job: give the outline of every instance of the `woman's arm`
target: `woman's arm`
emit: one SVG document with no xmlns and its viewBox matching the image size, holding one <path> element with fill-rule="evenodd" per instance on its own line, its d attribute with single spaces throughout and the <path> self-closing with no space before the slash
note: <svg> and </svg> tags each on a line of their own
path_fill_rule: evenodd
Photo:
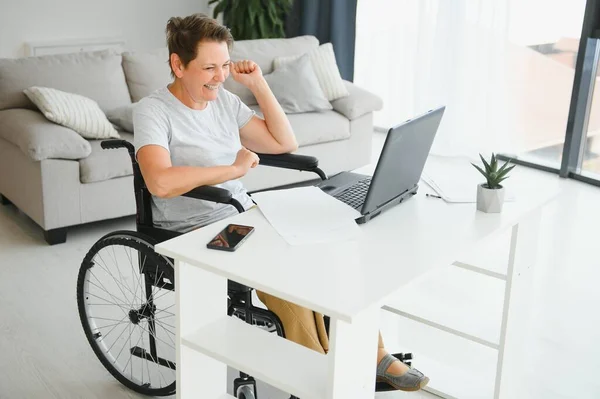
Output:
<svg viewBox="0 0 600 399">
<path fill-rule="evenodd" d="M 218 184 L 244 176 L 250 168 L 257 167 L 259 160 L 256 154 L 243 148 L 238 153 L 236 159 L 232 165 L 209 167 L 183 166 L 172 166 L 169 153 L 164 147 L 157 145 L 145 145 L 137 151 L 137 159 L 146 185 L 151 194 L 163 198 L 169 198 L 179 196 L 199 186 Z"/>
<path fill-rule="evenodd" d="M 297 142 L 288 119 L 264 78 L 259 66 L 251 61 L 241 61 L 234 64 L 231 70 L 232 75 L 235 80 L 243 84 L 251 90 L 257 100 L 265 119 L 254 116 L 245 126 L 240 129 L 240 137 L 243 145 L 252 151 L 273 154 L 278 154 L 292 152 L 298 148 Z"/>
</svg>

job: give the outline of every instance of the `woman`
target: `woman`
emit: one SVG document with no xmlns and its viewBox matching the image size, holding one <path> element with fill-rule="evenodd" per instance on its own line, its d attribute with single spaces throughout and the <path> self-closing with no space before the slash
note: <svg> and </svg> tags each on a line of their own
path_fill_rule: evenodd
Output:
<svg viewBox="0 0 600 399">
<path fill-rule="evenodd" d="M 230 206 L 187 198 L 180 195 L 198 186 L 215 185 L 228 189 L 246 210 L 253 205 L 239 179 L 260 162 L 255 152 L 274 154 L 293 152 L 298 146 L 290 123 L 262 75 L 261 69 L 252 61 L 231 62 L 229 53 L 234 40 L 227 28 L 203 14 L 195 14 L 184 18 L 174 17 L 168 21 L 166 29 L 173 83 L 157 91 L 140 101 L 134 113 L 136 156 L 146 184 L 153 197 L 152 205 L 153 219 L 158 226 L 181 232 L 186 232 L 232 215 L 238 212 Z M 328 352 L 328 340 L 322 315 L 259 291 L 259 299 L 281 319 L 287 338 L 321 353 Z M 428 378 L 416 370 L 410 368 L 387 353 L 380 336 L 377 361 L 377 379 L 388 383 L 398 390 L 418 390 L 428 383 Z M 237 97 L 220 86 L 230 74 L 253 93 L 265 118 L 260 118 Z"/>
</svg>

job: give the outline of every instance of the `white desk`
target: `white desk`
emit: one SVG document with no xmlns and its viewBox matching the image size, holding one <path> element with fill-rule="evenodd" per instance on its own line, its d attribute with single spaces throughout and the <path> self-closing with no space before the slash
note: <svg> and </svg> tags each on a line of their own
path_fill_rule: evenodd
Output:
<svg viewBox="0 0 600 399">
<path fill-rule="evenodd" d="M 226 364 L 230 365 L 302 399 L 372 398 L 375 377 L 376 345 L 381 306 L 400 312 L 398 304 L 388 305 L 407 284 L 432 270 L 452 264 L 461 254 L 494 235 L 512 228 L 510 259 L 500 341 L 495 397 L 500 397 L 501 377 L 513 270 L 533 266 L 535 256 L 540 207 L 551 197 L 534 189 L 519 193 L 519 201 L 506 204 L 502 214 L 484 214 L 475 210 L 475 204 L 447 204 L 441 200 L 424 197 L 424 192 L 360 227 L 365 235 L 358 241 L 332 245 L 290 246 L 272 228 L 257 208 L 160 244 L 155 251 L 176 259 L 177 329 L 177 398 L 226 398 Z M 330 351 L 327 357 L 226 316 L 226 292 L 227 278 L 331 316 Z M 237 252 L 229 253 L 206 249 L 206 243 L 227 224 L 233 222 L 255 226 L 255 232 Z"/>
</svg>

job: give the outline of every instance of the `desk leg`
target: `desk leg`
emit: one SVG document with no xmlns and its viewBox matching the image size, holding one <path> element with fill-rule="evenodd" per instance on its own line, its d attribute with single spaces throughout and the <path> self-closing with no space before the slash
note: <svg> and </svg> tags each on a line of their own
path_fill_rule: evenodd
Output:
<svg viewBox="0 0 600 399">
<path fill-rule="evenodd" d="M 226 315 L 227 301 L 227 279 L 176 260 L 175 266 L 176 292 L 176 343 L 177 399 L 191 399 L 202 398 L 210 399 L 223 397 L 227 389 L 227 365 L 205 355 L 197 352 L 182 344 L 182 337 Z"/>
<path fill-rule="evenodd" d="M 494 399 L 518 397 L 520 392 L 518 379 L 519 371 L 513 368 L 518 364 L 522 364 L 526 353 L 524 343 L 529 319 L 531 284 L 538 246 L 541 210 L 536 210 L 512 228 L 509 259 L 501 327 L 501 331 L 497 362 L 494 395 Z M 503 377 L 503 368 L 506 362 L 512 366 L 509 374 Z M 510 360 L 510 357 L 520 357 L 520 359 Z M 509 357 L 509 362 L 505 361 Z"/>
<path fill-rule="evenodd" d="M 327 399 L 370 398 L 374 397 L 379 323 L 380 308 L 374 308 L 361 313 L 352 324 L 333 318 L 331 319 L 330 328 L 330 349 L 328 354 L 329 368 L 329 373 L 327 395 Z"/>
</svg>

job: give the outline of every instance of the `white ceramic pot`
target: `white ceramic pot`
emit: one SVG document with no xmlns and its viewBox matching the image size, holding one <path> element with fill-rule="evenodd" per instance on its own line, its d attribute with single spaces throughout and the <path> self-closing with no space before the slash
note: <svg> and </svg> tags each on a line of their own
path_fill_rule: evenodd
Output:
<svg viewBox="0 0 600 399">
<path fill-rule="evenodd" d="M 504 201 L 505 195 L 505 190 L 501 185 L 499 189 L 489 189 L 484 187 L 484 183 L 477 186 L 477 210 L 488 213 L 500 213 L 502 209 Z"/>
</svg>

